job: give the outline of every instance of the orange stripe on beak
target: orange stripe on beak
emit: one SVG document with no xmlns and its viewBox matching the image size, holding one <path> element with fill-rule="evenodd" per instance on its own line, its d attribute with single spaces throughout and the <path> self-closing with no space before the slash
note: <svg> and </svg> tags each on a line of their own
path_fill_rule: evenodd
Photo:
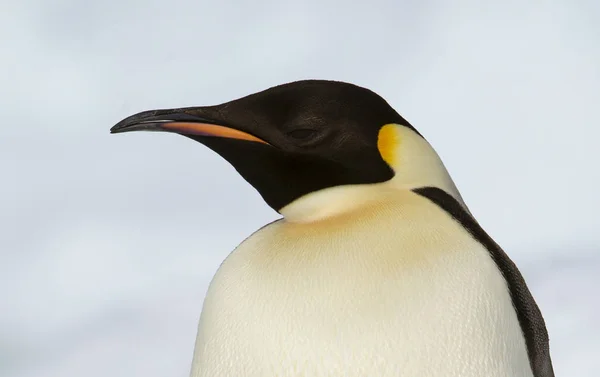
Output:
<svg viewBox="0 0 600 377">
<path fill-rule="evenodd" d="M 245 132 L 224 126 L 204 123 L 186 122 L 165 122 L 159 127 L 169 131 L 183 134 L 205 136 L 219 137 L 243 140 L 252 141 L 267 144 L 267 142 L 255 136 Z"/>
</svg>

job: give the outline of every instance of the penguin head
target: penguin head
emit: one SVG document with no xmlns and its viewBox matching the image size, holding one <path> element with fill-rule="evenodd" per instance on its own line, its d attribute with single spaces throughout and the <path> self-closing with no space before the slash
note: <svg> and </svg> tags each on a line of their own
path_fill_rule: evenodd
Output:
<svg viewBox="0 0 600 377">
<path fill-rule="evenodd" d="M 111 128 L 111 133 L 117 133 L 142 130 L 171 132 L 180 134 L 203 144 L 223 157 L 257 190 L 268 205 L 285 216 L 293 217 L 298 212 L 314 211 L 338 197 L 348 201 L 350 191 L 361 191 L 360 195 L 369 195 L 367 188 L 374 190 L 384 184 L 400 187 L 441 186 L 434 181 L 441 162 L 433 156 L 434 164 L 427 163 L 433 151 L 419 133 L 381 97 L 368 89 L 344 82 L 317 80 L 304 80 L 281 85 L 222 104 L 211 106 L 145 111 L 126 118 Z M 310 197 L 320 197 L 320 200 L 304 200 Z M 310 201 L 311 205 L 298 205 Z"/>
</svg>

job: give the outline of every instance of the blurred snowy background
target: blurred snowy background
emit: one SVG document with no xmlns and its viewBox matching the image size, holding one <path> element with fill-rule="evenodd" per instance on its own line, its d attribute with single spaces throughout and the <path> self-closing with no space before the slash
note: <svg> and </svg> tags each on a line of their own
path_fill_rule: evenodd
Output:
<svg viewBox="0 0 600 377">
<path fill-rule="evenodd" d="M 557 376 L 580 377 L 597 376 L 600 365 L 600 216 L 600 151 L 598 147 L 600 118 L 600 4 L 596 1 L 499 2 L 461 1 L 372 1 L 363 3 L 320 1 L 162 1 L 6 0 L 0 8 L 0 101 L 0 374 L 4 377 L 188 376 L 197 322 L 207 285 L 222 259 L 245 237 L 276 216 L 224 160 L 201 145 L 176 135 L 156 134 L 109 135 L 109 128 L 123 117 L 145 109 L 215 104 L 281 83 L 306 78 L 324 78 L 348 81 L 376 90 L 420 130 L 440 153 L 475 216 L 520 266 L 546 317 Z"/>
</svg>

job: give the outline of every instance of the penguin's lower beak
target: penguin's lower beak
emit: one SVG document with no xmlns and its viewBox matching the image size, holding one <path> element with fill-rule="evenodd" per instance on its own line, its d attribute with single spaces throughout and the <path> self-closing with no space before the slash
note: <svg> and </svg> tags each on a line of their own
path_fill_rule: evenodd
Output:
<svg viewBox="0 0 600 377">
<path fill-rule="evenodd" d="M 223 125 L 221 120 L 195 114 L 191 114 L 184 109 L 176 109 L 174 110 L 155 110 L 142 112 L 131 116 L 124 119 L 110 129 L 110 133 L 119 133 L 135 131 L 148 131 L 169 132 L 181 134 L 187 136 L 198 136 L 227 138 L 257 142 L 267 144 L 267 142 L 247 132 L 238 129 Z"/>
</svg>

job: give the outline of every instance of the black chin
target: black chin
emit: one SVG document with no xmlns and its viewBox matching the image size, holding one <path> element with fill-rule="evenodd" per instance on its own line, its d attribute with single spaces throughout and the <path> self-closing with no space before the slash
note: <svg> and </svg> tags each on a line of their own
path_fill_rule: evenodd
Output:
<svg viewBox="0 0 600 377">
<path fill-rule="evenodd" d="M 257 190 L 267 204 L 276 211 L 278 211 L 295 200 L 307 194 L 327 188 L 342 185 L 377 183 L 386 181 L 392 178 L 394 173 L 385 163 L 371 163 L 363 156 L 359 163 L 351 164 L 352 169 L 348 169 L 346 165 L 308 154 L 292 153 L 267 145 L 250 141 L 191 135 L 183 135 L 189 138 L 202 143 L 228 161 L 245 180 Z"/>
</svg>

